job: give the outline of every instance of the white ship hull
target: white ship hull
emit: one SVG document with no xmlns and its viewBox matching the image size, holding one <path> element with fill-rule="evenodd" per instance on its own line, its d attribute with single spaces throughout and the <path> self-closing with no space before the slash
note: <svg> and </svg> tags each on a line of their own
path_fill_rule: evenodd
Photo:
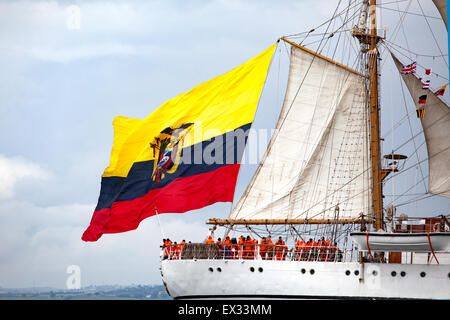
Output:
<svg viewBox="0 0 450 320">
<path fill-rule="evenodd" d="M 191 260 L 161 260 L 161 275 L 169 295 L 176 299 L 208 299 L 247 298 L 317 299 L 450 299 L 450 266 L 433 264 L 392 264 L 345 262 L 276 261 L 272 260 L 238 260 L 195 259 Z"/>
</svg>

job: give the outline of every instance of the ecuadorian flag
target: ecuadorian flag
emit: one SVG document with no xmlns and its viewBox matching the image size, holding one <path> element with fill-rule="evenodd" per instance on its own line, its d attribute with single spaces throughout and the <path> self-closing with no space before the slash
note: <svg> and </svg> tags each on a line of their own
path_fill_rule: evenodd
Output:
<svg viewBox="0 0 450 320">
<path fill-rule="evenodd" d="M 114 138 L 110 162 L 102 176 L 99 200 L 89 226 L 81 238 L 85 241 L 97 241 L 104 233 L 117 233 L 136 229 L 142 220 L 158 213 L 180 213 L 200 208 L 218 202 L 232 202 L 238 173 L 248 130 L 251 125 L 276 45 L 276 43 L 262 53 L 240 66 L 220 76 L 201 84 L 186 92 L 166 102 L 145 119 L 134 119 L 118 116 L 113 120 Z"/>
</svg>

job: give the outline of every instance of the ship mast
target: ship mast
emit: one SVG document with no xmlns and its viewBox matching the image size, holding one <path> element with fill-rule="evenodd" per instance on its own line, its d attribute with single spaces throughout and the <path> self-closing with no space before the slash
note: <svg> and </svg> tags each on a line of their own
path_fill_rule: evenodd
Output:
<svg viewBox="0 0 450 320">
<path fill-rule="evenodd" d="M 382 38 L 377 35 L 376 24 L 376 0 L 370 0 L 370 7 L 369 0 L 363 0 L 363 4 L 361 12 L 359 25 L 353 29 L 353 34 L 360 42 L 362 51 L 367 55 L 368 65 L 369 89 L 370 125 L 370 151 L 372 175 L 372 199 L 373 211 L 375 216 L 374 227 L 376 231 L 383 229 L 383 204 L 382 183 L 383 177 L 381 165 L 380 144 L 380 119 L 378 89 L 378 54 L 377 43 Z M 368 9 L 370 12 L 370 26 L 368 31 L 365 27 Z"/>
<path fill-rule="evenodd" d="M 372 170 L 373 202 L 373 208 L 375 216 L 375 221 L 374 226 L 376 231 L 383 228 L 383 202 L 382 187 L 381 172 L 380 149 L 380 130 L 378 88 L 378 60 L 377 47 L 376 20 L 376 0 L 371 0 L 370 5 L 371 14 L 370 15 L 370 44 L 368 53 L 369 57 L 369 94 L 370 112 L 371 134 L 371 162 Z"/>
</svg>

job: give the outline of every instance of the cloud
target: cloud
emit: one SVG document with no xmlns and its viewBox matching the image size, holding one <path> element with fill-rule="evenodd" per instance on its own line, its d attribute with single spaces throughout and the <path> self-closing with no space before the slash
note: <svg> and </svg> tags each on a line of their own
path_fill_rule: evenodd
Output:
<svg viewBox="0 0 450 320">
<path fill-rule="evenodd" d="M 139 54 L 140 51 L 135 47 L 126 44 L 114 43 L 108 44 L 102 43 L 104 44 L 92 44 L 73 47 L 60 48 L 38 47 L 31 48 L 30 54 L 33 58 L 46 61 L 61 62 L 68 62 L 76 60 L 104 57 L 113 55 L 118 56 L 130 56 Z"/>
<path fill-rule="evenodd" d="M 14 196 L 14 190 L 18 182 L 28 179 L 34 179 L 45 180 L 50 177 L 50 173 L 39 165 L 34 163 L 27 159 L 19 156 L 9 158 L 5 156 L 0 154 L 0 175 L 1 179 L 0 188 L 0 199 L 11 198 Z"/>
<path fill-rule="evenodd" d="M 0 248 L 0 286 L 18 286 L 22 287 L 49 284 L 63 288 L 66 275 L 65 270 L 77 253 L 77 247 L 81 242 L 80 238 L 83 221 L 90 215 L 94 205 L 74 204 L 55 206 L 41 207 L 29 202 L 12 199 L 0 202 L 0 240 L 2 244 Z M 46 279 L 55 279 L 50 281 Z"/>
<path fill-rule="evenodd" d="M 32 59 L 60 63 L 109 56 L 146 56 L 163 55 L 169 52 L 176 56 L 181 56 L 181 52 L 192 50 L 202 53 L 213 52 L 216 56 L 227 47 L 239 45 L 241 53 L 244 49 L 254 54 L 252 45 L 264 38 L 269 44 L 290 31 L 276 21 L 280 19 L 293 22 L 288 29 L 298 30 L 297 10 L 318 6 L 315 1 L 307 1 L 300 4 L 294 2 L 292 10 L 286 10 L 284 6 L 274 6 L 271 1 L 233 1 L 213 0 L 211 1 L 183 1 L 115 2 L 97 1 L 76 3 L 49 1 L 24 1 L 0 3 L 0 21 L 1 53 L 13 56 L 18 53 Z M 247 29 L 244 34 L 241 29 L 243 23 Z M 266 21 L 263 25 L 259 21 Z M 306 25 L 309 21 L 302 21 Z"/>
<path fill-rule="evenodd" d="M 137 230 L 116 234 L 105 234 L 96 242 L 82 242 L 81 236 L 91 217 L 95 204 L 71 204 L 43 207 L 24 201 L 11 200 L 0 202 L 0 243 L 0 287 L 11 287 L 50 286 L 60 288 L 65 288 L 68 275 L 66 271 L 69 265 L 78 265 L 81 271 L 81 286 L 105 283 L 126 285 L 132 283 L 153 284 L 162 282 L 158 270 L 161 239 L 161 231 L 156 218 L 149 218 L 143 221 Z M 187 240 L 202 241 L 207 234 L 207 226 L 201 222 L 183 220 L 182 216 L 166 214 L 161 216 L 161 226 L 166 236 L 176 241 Z"/>
</svg>

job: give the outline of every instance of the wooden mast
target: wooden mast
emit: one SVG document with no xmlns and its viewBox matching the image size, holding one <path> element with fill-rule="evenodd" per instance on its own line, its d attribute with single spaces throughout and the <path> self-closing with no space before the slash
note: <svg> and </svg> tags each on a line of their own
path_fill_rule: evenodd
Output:
<svg viewBox="0 0 450 320">
<path fill-rule="evenodd" d="M 352 33 L 360 42 L 362 48 L 367 48 L 362 52 L 366 52 L 368 60 L 369 96 L 370 120 L 370 151 L 372 175 L 372 203 L 374 215 L 374 227 L 376 231 L 383 229 L 383 199 L 382 184 L 383 180 L 392 170 L 383 170 L 381 166 L 380 133 L 380 119 L 378 89 L 378 55 L 377 42 L 383 38 L 377 35 L 376 22 L 376 0 L 370 0 L 370 27 L 368 33 L 363 25 L 355 26 Z M 363 0 L 363 10 L 367 10 L 368 0 Z M 365 24 L 365 15 L 362 23 Z"/>
<path fill-rule="evenodd" d="M 379 110 L 378 87 L 378 55 L 377 44 L 378 40 L 376 28 L 376 0 L 370 0 L 370 31 L 368 56 L 369 62 L 369 96 L 371 135 L 371 139 L 370 143 L 371 147 L 372 184 L 373 202 L 373 208 L 375 216 L 375 221 L 374 226 L 376 231 L 383 229 L 383 206 L 382 183 L 381 169 L 380 152 L 380 125 Z"/>
<path fill-rule="evenodd" d="M 370 25 L 368 33 L 363 25 L 355 26 L 352 33 L 360 42 L 362 48 L 367 48 L 363 50 L 367 55 L 367 61 L 369 84 L 370 131 L 370 149 L 372 181 L 372 204 L 374 215 L 374 227 L 376 231 L 383 229 L 383 198 L 382 185 L 383 179 L 392 171 L 381 169 L 381 162 L 380 135 L 380 119 L 378 89 L 378 55 L 377 42 L 383 38 L 377 35 L 376 22 L 376 0 L 370 0 Z M 367 10 L 368 0 L 363 0 L 363 10 Z M 361 23 L 365 25 L 365 16 Z"/>
</svg>

